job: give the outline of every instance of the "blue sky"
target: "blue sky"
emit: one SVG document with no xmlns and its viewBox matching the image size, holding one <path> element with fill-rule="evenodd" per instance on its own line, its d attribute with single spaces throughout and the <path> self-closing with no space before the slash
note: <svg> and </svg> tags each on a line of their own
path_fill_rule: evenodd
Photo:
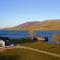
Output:
<svg viewBox="0 0 60 60">
<path fill-rule="evenodd" d="M 56 19 L 60 19 L 60 0 L 0 0 L 0 28 L 8 27 L 18 25 L 25 22 L 34 21 L 38 21 L 42 20 L 43 22 L 43 20 Z"/>
</svg>

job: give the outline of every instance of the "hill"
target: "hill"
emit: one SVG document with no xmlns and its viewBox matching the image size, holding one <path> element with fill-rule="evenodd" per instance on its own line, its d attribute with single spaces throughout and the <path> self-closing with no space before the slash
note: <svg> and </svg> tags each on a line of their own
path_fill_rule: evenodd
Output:
<svg viewBox="0 0 60 60">
<path fill-rule="evenodd" d="M 12 30 L 60 30 L 60 20 L 47 20 L 43 21 L 39 21 L 27 22 L 14 27 L 10 28 L 5 28 L 3 29 Z"/>
</svg>

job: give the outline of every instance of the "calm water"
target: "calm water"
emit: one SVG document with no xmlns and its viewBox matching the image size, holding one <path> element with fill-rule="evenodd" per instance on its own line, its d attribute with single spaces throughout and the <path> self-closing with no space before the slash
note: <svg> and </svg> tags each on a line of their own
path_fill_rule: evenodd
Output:
<svg viewBox="0 0 60 60">
<path fill-rule="evenodd" d="M 0 36 L 5 36 L 11 38 L 16 38 L 25 37 L 29 37 L 30 36 L 28 31 L 24 30 L 17 31 L 13 30 L 0 30 Z M 60 30 L 51 30 L 47 31 L 49 30 L 45 31 L 41 31 L 37 30 L 39 31 L 34 31 L 34 36 L 43 36 L 48 37 L 49 40 L 52 40 L 52 35 L 55 33 L 59 33 L 60 35 Z"/>
<path fill-rule="evenodd" d="M 60 35 L 60 30 L 51 30 L 41 31 L 37 30 L 39 31 L 35 31 L 34 35 L 39 36 L 51 36 L 52 34 L 59 33 Z"/>
<path fill-rule="evenodd" d="M 0 36 L 2 36 L 12 38 L 16 38 L 25 37 L 29 37 L 29 35 L 28 31 L 21 30 L 21 31 L 9 30 L 0 30 Z"/>
<path fill-rule="evenodd" d="M 60 30 L 48 30 L 50 31 L 46 30 L 48 31 L 35 31 L 34 35 L 37 36 L 48 37 L 48 41 L 49 43 L 53 43 L 54 42 L 53 37 L 53 35 L 57 33 L 60 34 Z M 59 42 L 60 42 L 59 40 L 58 43 Z M 60 43 L 59 43 L 59 44 L 60 44 Z"/>
</svg>

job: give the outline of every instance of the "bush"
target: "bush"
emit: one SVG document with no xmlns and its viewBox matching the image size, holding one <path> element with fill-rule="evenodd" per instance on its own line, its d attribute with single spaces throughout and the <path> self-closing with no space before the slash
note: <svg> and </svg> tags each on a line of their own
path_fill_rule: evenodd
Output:
<svg viewBox="0 0 60 60">
<path fill-rule="evenodd" d="M 20 43 L 25 43 L 33 41 L 30 39 L 32 38 L 18 38 L 16 39 L 10 39 L 10 42 L 15 44 Z"/>
</svg>

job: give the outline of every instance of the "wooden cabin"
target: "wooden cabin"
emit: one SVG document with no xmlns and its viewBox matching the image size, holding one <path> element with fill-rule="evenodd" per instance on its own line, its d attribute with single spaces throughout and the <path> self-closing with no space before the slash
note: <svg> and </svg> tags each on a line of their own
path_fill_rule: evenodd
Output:
<svg viewBox="0 0 60 60">
<path fill-rule="evenodd" d="M 36 37 L 38 41 L 45 41 L 45 38 L 43 37 Z"/>
</svg>

